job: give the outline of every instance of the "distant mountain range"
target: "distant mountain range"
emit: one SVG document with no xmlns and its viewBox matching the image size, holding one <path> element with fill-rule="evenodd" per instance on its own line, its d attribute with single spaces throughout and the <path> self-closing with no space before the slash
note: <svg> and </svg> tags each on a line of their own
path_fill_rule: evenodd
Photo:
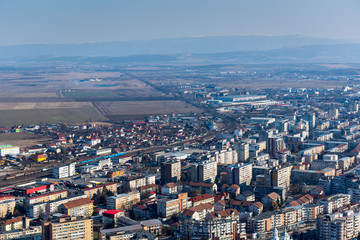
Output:
<svg viewBox="0 0 360 240">
<path fill-rule="evenodd" d="M 176 63 L 180 64 L 195 63 L 201 64 L 214 63 L 322 63 L 354 63 L 360 62 L 360 42 L 352 42 L 344 40 L 337 40 L 299 36 L 229 36 L 225 37 L 200 37 L 165 39 L 142 41 L 111 42 L 76 44 L 44 44 L 30 45 L 0 46 L 0 58 L 2 62 L 12 60 L 21 61 L 25 60 L 46 61 L 52 60 L 68 62 L 68 61 L 103 62 L 126 64 L 139 63 Z"/>
</svg>

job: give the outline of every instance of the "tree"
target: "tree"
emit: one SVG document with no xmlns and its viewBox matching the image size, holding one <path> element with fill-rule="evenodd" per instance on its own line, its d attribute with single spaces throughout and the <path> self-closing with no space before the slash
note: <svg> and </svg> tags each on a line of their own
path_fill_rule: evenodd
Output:
<svg viewBox="0 0 360 240">
<path fill-rule="evenodd" d="M 103 193 L 103 194 L 100 195 L 99 199 L 99 203 L 103 205 L 106 205 L 107 201 L 107 195 Z"/>
<path fill-rule="evenodd" d="M 94 205 L 98 205 L 99 201 L 99 197 L 98 194 L 94 194 L 92 198 L 92 199 L 94 203 Z"/>
<path fill-rule="evenodd" d="M 279 203 L 278 205 L 277 201 L 274 201 L 272 204 L 273 210 L 275 210 L 279 209 Z"/>
</svg>

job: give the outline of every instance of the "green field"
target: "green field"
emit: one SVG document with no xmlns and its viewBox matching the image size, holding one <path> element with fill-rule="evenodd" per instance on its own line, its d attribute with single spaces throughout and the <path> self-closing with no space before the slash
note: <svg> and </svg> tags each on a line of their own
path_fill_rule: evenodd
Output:
<svg viewBox="0 0 360 240">
<path fill-rule="evenodd" d="M 10 127 L 16 125 L 26 125 L 46 123 L 57 123 L 61 122 L 70 123 L 79 123 L 89 121 L 103 121 L 107 119 L 96 109 L 92 107 L 86 107 L 84 108 L 75 108 L 53 109 L 34 109 L 12 110 L 0 110 L 0 126 Z"/>
</svg>

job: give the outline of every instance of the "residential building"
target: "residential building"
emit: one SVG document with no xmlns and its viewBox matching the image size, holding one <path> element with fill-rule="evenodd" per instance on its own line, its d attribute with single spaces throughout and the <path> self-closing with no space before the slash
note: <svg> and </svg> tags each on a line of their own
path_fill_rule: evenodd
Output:
<svg viewBox="0 0 360 240">
<path fill-rule="evenodd" d="M 212 183 L 215 182 L 216 177 L 217 173 L 217 161 L 206 160 L 204 161 L 192 164 L 191 169 L 191 180 L 194 182 L 208 182 Z"/>
<path fill-rule="evenodd" d="M 29 197 L 24 199 L 24 203 L 27 205 L 30 205 L 40 203 L 48 202 L 53 201 L 58 199 L 67 198 L 68 196 L 68 191 L 66 190 L 62 190 L 58 191 L 52 192 L 46 194 L 38 195 L 39 196 Z"/>
<path fill-rule="evenodd" d="M 252 163 L 242 164 L 238 164 L 230 166 L 226 168 L 228 183 L 229 185 L 234 184 L 236 184 L 240 186 L 247 186 L 251 184 L 252 178 Z"/>
<path fill-rule="evenodd" d="M 45 214 L 45 213 L 49 215 L 55 213 L 59 210 L 59 206 L 70 201 L 88 197 L 86 196 L 88 195 L 78 195 L 70 197 L 47 202 L 41 202 L 27 206 L 26 211 L 26 213 L 27 217 L 34 218 L 38 218 L 41 214 Z"/>
<path fill-rule="evenodd" d="M 104 184 L 96 186 L 90 188 L 86 188 L 82 190 L 85 195 L 87 195 L 88 198 L 92 199 L 93 195 L 96 194 L 101 194 L 104 188 L 105 188 L 109 191 L 113 192 L 115 195 L 117 192 L 117 184 L 115 183 L 107 183 L 105 184 Z"/>
<path fill-rule="evenodd" d="M 360 213 L 349 210 L 342 213 L 337 213 L 319 216 L 317 223 L 317 234 L 319 239 L 326 240 L 333 240 L 331 239 L 343 240 L 352 239 L 358 237 L 360 230 Z"/>
<path fill-rule="evenodd" d="M 72 163 L 67 165 L 55 167 L 54 166 L 53 171 L 54 177 L 58 179 L 70 177 L 75 175 L 76 174 L 75 167 L 75 163 Z"/>
<path fill-rule="evenodd" d="M 83 216 L 87 218 L 87 217 L 91 217 L 93 212 L 93 203 L 91 199 L 87 198 L 81 198 L 79 199 L 67 202 L 61 205 L 60 204 L 59 210 L 63 213 L 68 215 L 72 217 Z"/>
<path fill-rule="evenodd" d="M 27 228 L 29 225 L 29 219 L 25 218 L 23 220 L 23 217 L 19 216 L 21 217 L 11 218 L 13 219 L 4 220 L 0 222 L 0 232 L 5 232 L 17 230 L 24 228 Z M 1 240 L 1 236 L 0 238 Z"/>
<path fill-rule="evenodd" d="M 107 201 L 107 205 L 108 209 L 121 210 L 126 210 L 132 208 L 132 206 L 140 202 L 140 193 L 138 192 L 128 192 L 130 193 L 116 195 L 114 196 L 108 197 Z"/>
<path fill-rule="evenodd" d="M 20 148 L 16 146 L 8 145 L 0 145 L 0 156 L 2 157 L 8 155 L 16 155 L 20 154 Z"/>
<path fill-rule="evenodd" d="M 239 212 L 234 209 L 228 209 L 220 211 L 214 211 L 214 207 L 211 203 L 206 203 L 185 210 L 181 213 L 179 217 L 180 227 L 180 231 L 181 238 L 186 240 L 199 239 L 227 239 L 232 240 L 239 239 L 246 239 L 246 224 L 240 222 L 239 217 Z"/>
<path fill-rule="evenodd" d="M 172 160 L 165 162 L 161 163 L 161 180 L 163 184 L 165 184 L 171 182 L 176 182 L 180 180 L 181 174 L 181 164 L 179 160 Z"/>
<path fill-rule="evenodd" d="M 53 221 L 47 222 L 42 223 L 42 240 L 61 240 L 65 239 L 78 240 L 76 239 L 93 240 L 93 219 L 84 219 L 72 217 L 73 218 L 61 218 Z"/>
<path fill-rule="evenodd" d="M 283 139 L 278 137 L 271 137 L 267 138 L 267 152 L 270 156 L 271 157 L 276 157 L 277 153 L 280 151 L 284 150 L 286 147 Z"/>
<path fill-rule="evenodd" d="M 180 193 L 182 194 L 178 194 L 177 198 L 173 199 L 159 199 L 157 202 L 157 213 L 159 217 L 167 219 L 183 210 L 188 208 L 188 194 L 186 193 Z"/>
<path fill-rule="evenodd" d="M 248 161 L 250 157 L 249 150 L 249 144 L 247 143 L 239 143 L 238 146 L 238 150 L 237 148 L 238 154 L 238 161 L 240 162 L 244 162 Z"/>
<path fill-rule="evenodd" d="M 4 218 L 9 214 L 13 214 L 15 208 L 16 202 L 15 197 L 11 196 L 4 198 L 0 201 L 0 218 Z"/>
</svg>

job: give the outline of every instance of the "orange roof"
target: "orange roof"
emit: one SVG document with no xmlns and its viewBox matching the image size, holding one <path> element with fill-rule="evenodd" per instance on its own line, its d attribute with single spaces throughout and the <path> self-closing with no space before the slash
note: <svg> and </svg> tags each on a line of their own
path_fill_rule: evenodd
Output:
<svg viewBox="0 0 360 240">
<path fill-rule="evenodd" d="M 165 186 L 169 188 L 172 188 L 176 187 L 176 184 L 172 182 L 165 185 Z"/>
<path fill-rule="evenodd" d="M 201 204 L 197 206 L 190 208 L 189 209 L 195 212 L 203 211 L 205 209 L 211 209 L 215 206 L 213 204 L 209 203 L 204 203 L 206 204 Z"/>
<path fill-rule="evenodd" d="M 295 200 L 291 202 L 290 201 L 289 205 L 293 206 L 297 206 L 301 204 L 297 201 Z"/>
<path fill-rule="evenodd" d="M 252 204 L 258 208 L 263 208 L 263 204 L 260 202 L 256 202 Z"/>
<path fill-rule="evenodd" d="M 64 207 L 68 209 L 74 208 L 77 207 L 84 205 L 91 204 L 93 203 L 91 199 L 87 198 L 83 198 L 79 199 L 71 201 L 68 202 L 63 204 Z"/>
<path fill-rule="evenodd" d="M 151 188 L 155 188 L 159 186 L 155 184 L 149 184 L 138 188 L 139 190 L 143 190 Z"/>
<path fill-rule="evenodd" d="M 216 202 L 224 206 L 226 205 L 225 200 L 220 200 Z"/>
<path fill-rule="evenodd" d="M 0 224 L 1 225 L 7 225 L 12 224 L 17 222 L 22 221 L 22 217 L 20 217 L 22 216 L 18 217 L 2 221 Z"/>
<path fill-rule="evenodd" d="M 209 194 L 205 194 L 191 198 L 192 203 L 193 202 L 196 202 L 204 200 L 211 198 L 213 198 L 215 197 Z"/>
<path fill-rule="evenodd" d="M 277 194 L 278 193 L 273 192 L 267 195 L 267 196 L 273 200 L 275 200 L 281 197 Z"/>
</svg>

